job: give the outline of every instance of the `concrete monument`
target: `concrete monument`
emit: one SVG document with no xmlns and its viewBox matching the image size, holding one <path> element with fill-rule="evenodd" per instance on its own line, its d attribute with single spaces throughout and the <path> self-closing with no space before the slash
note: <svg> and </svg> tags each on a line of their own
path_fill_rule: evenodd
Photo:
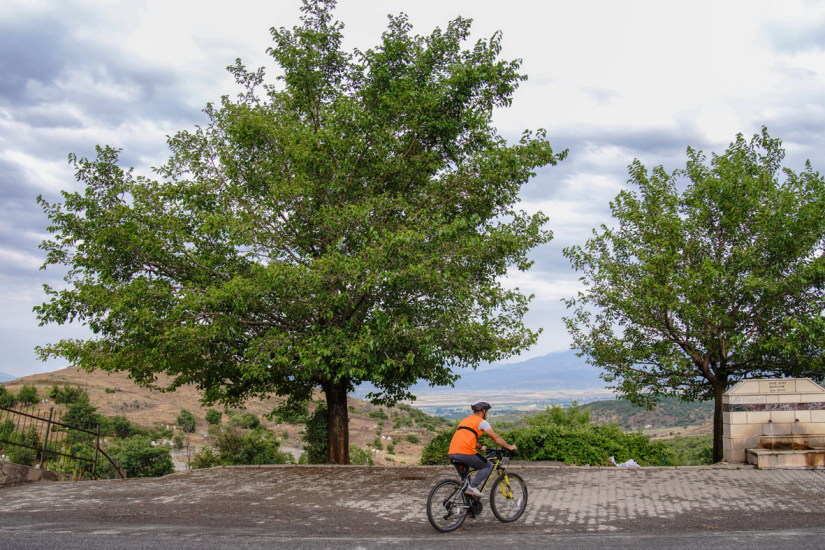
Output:
<svg viewBox="0 0 825 550">
<path fill-rule="evenodd" d="M 807 378 L 755 379 L 741 380 L 723 395 L 723 417 L 724 457 L 727 462 L 748 462 L 763 467 L 825 467 L 825 389 Z"/>
</svg>

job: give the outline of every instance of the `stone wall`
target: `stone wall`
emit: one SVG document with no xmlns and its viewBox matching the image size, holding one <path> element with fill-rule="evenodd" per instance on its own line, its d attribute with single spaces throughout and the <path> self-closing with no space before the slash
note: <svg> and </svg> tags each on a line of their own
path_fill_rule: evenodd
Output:
<svg viewBox="0 0 825 550">
<path fill-rule="evenodd" d="M 0 462 L 0 487 L 40 481 L 67 481 L 72 479 L 71 475 L 61 473 L 57 473 L 32 467 L 6 462 Z"/>
</svg>

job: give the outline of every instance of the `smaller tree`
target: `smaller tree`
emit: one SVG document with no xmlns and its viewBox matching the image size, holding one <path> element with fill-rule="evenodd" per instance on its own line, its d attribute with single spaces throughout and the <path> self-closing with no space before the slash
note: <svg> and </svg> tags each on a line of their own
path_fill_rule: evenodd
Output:
<svg viewBox="0 0 825 550">
<path fill-rule="evenodd" d="M 37 389 L 34 385 L 24 384 L 18 392 L 17 396 L 17 400 L 22 403 L 31 404 L 35 404 L 40 401 L 40 397 Z"/>
<path fill-rule="evenodd" d="M 119 415 L 112 418 L 111 423 L 114 433 L 118 438 L 125 439 L 133 436 L 134 434 L 133 426 L 130 420 L 125 416 Z"/>
<path fill-rule="evenodd" d="M 206 411 L 205 420 L 211 425 L 220 425 L 222 418 L 222 413 L 214 409 L 209 409 Z"/>
<path fill-rule="evenodd" d="M 563 251 L 588 286 L 566 304 L 576 312 L 565 320 L 577 348 L 587 355 L 589 363 L 605 370 L 604 378 L 633 403 L 652 408 L 661 396 L 672 395 L 686 401 L 711 400 L 715 401 L 713 461 L 723 459 L 723 392 L 742 378 L 797 376 L 822 378 L 825 322 L 821 314 L 825 308 L 825 179 L 808 164 L 800 174 L 780 167 L 785 154 L 780 140 L 771 138 L 765 128 L 749 142 L 740 134 L 724 153 L 708 158 L 689 147 L 687 168 L 669 174 L 660 166 L 650 172 L 637 160 L 630 167 L 631 182 L 638 186 L 638 192 L 624 190 L 610 205 L 617 227 L 596 232 L 584 247 L 574 246 Z M 676 186 L 681 176 L 689 180 L 683 193 Z"/>
<path fill-rule="evenodd" d="M 191 460 L 191 434 L 196 430 L 196 419 L 192 412 L 186 409 L 181 409 L 181 410 L 176 419 L 177 424 L 185 435 L 186 442 L 187 468 Z"/>
</svg>

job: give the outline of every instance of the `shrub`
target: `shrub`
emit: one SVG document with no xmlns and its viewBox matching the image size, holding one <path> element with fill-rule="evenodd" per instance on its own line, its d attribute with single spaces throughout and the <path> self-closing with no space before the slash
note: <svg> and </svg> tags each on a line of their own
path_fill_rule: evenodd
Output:
<svg viewBox="0 0 825 550">
<path fill-rule="evenodd" d="M 190 464 L 193 469 L 205 468 L 220 465 L 252 465 L 293 463 L 294 459 L 290 453 L 279 452 L 279 445 L 274 436 L 273 432 L 266 430 L 252 430 L 244 431 L 236 427 L 227 426 L 211 433 L 211 445 L 205 447 L 197 454 Z"/>
<path fill-rule="evenodd" d="M 114 388 L 104 388 L 105 393 L 113 394 L 117 392 L 116 391 Z"/>
<path fill-rule="evenodd" d="M 53 399 L 55 404 L 71 404 L 76 403 L 84 399 L 88 400 L 88 396 L 84 390 L 79 387 L 72 387 L 66 382 L 62 388 L 54 384 L 47 395 Z"/>
<path fill-rule="evenodd" d="M 383 450 L 383 446 L 382 441 L 380 438 L 381 437 L 377 437 L 373 440 L 372 444 L 375 448 L 379 450 Z"/>
<path fill-rule="evenodd" d="M 134 426 L 126 416 L 120 415 L 112 418 L 111 420 L 112 430 L 117 437 L 124 439 L 131 437 L 135 434 Z"/>
<path fill-rule="evenodd" d="M 615 425 L 597 426 L 590 425 L 587 411 L 569 409 L 565 412 L 556 408 L 546 410 L 528 419 L 528 427 L 499 432 L 509 442 L 518 446 L 518 458 L 527 461 L 543 460 L 560 461 L 582 465 L 607 465 L 612 455 L 618 463 L 632 458 L 642 465 L 660 465 L 668 448 L 661 442 L 651 442 L 649 438 L 641 434 L 626 434 Z M 442 464 L 447 462 L 447 450 L 456 428 L 438 433 L 422 450 L 421 464 Z M 488 437 L 482 435 L 481 444 L 496 446 Z"/>
<path fill-rule="evenodd" d="M 223 414 L 215 409 L 208 409 L 205 416 L 206 421 L 211 425 L 220 425 L 222 418 Z"/>
<path fill-rule="evenodd" d="M 413 434 L 410 434 L 406 435 L 406 440 L 411 443 L 414 444 L 418 444 L 420 443 L 420 439 L 417 435 Z"/>
<path fill-rule="evenodd" d="M 387 452 L 390 454 L 394 454 L 394 448 L 395 448 L 394 444 L 388 444 L 387 447 Z"/>
<path fill-rule="evenodd" d="M 289 431 L 285 430 L 282 433 L 282 437 L 284 440 L 288 440 L 290 437 Z"/>
<path fill-rule="evenodd" d="M 306 423 L 306 433 L 303 438 L 305 452 L 307 463 L 312 464 L 323 464 L 328 462 L 329 456 L 328 429 L 328 411 L 325 403 L 321 403 L 317 407 L 312 416 L 308 417 Z"/>
<path fill-rule="evenodd" d="M 354 445 L 350 445 L 349 449 L 350 463 L 354 465 L 374 465 L 374 461 L 372 460 L 371 453 L 359 447 Z"/>
<path fill-rule="evenodd" d="M 16 398 L 15 394 L 4 386 L 0 384 L 0 407 L 4 407 L 9 408 L 13 407 L 16 403 Z"/>
<path fill-rule="evenodd" d="M 111 451 L 108 456 L 119 458 L 121 465 L 129 477 L 160 477 L 174 472 L 174 466 L 169 452 L 169 448 L 164 446 L 152 446 L 149 438 L 141 436 L 134 436 L 109 447 Z"/>
<path fill-rule="evenodd" d="M 309 415 L 308 402 L 290 403 L 288 401 L 283 403 L 272 411 L 269 417 L 279 423 L 286 423 L 301 424 L 306 423 Z"/>
<path fill-rule="evenodd" d="M 18 392 L 17 397 L 17 401 L 23 403 L 34 404 L 38 403 L 41 399 L 35 386 L 27 384 L 24 384 Z"/>
<path fill-rule="evenodd" d="M 387 414 L 382 411 L 384 410 L 381 410 L 377 411 L 372 411 L 367 415 L 371 418 L 375 420 L 386 420 L 389 418 Z"/>
<path fill-rule="evenodd" d="M 254 429 L 260 425 L 260 419 L 253 413 L 249 412 L 242 415 L 241 418 L 241 425 L 245 428 L 250 429 Z"/>
</svg>

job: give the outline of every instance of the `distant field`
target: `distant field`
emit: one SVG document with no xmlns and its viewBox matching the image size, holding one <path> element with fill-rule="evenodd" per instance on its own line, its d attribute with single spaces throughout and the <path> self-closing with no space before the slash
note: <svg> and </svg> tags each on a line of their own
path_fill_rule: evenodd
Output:
<svg viewBox="0 0 825 550">
<path fill-rule="evenodd" d="M 584 408 L 590 409 L 591 422 L 598 425 L 602 424 L 615 423 L 628 432 L 642 429 L 654 438 L 667 438 L 678 435 L 700 435 L 708 433 L 711 428 L 713 416 L 713 404 L 709 402 L 703 403 L 682 403 L 675 399 L 664 399 L 652 412 L 633 406 L 628 400 L 602 400 L 580 405 Z M 495 424 L 521 424 L 525 417 L 538 411 L 504 410 L 490 419 Z"/>
</svg>

